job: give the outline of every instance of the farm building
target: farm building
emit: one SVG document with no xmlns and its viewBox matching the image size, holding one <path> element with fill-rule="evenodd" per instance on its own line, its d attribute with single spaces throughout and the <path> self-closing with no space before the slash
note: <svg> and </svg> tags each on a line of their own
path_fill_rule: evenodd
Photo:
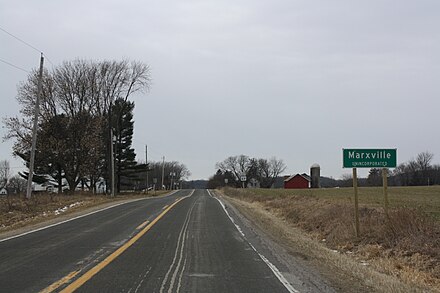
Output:
<svg viewBox="0 0 440 293">
<path fill-rule="evenodd" d="M 284 180 L 284 188 L 287 189 L 305 189 L 310 188 L 311 184 L 311 179 L 308 175 L 304 173 L 305 174 L 299 174 L 293 175 L 289 177 Z"/>
</svg>

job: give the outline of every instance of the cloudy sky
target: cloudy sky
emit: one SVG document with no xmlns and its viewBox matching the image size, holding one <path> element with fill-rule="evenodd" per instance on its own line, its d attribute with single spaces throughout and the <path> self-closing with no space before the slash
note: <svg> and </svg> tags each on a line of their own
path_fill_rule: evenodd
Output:
<svg viewBox="0 0 440 293">
<path fill-rule="evenodd" d="M 440 137 L 438 133 L 440 118 L 440 0 L 380 0 L 364 1 L 342 0 L 329 1 L 291 0 L 223 0 L 75 1 L 0 1 L 0 26 L 45 53 L 47 67 L 57 66 L 65 60 L 80 58 L 96 60 L 125 58 L 142 61 L 150 65 L 153 81 L 150 92 L 132 97 L 136 104 L 134 145 L 140 158 L 144 159 L 144 147 L 148 143 L 151 160 L 160 160 L 161 156 L 186 163 L 192 173 L 192 179 L 207 178 L 215 172 L 215 163 L 231 155 L 245 154 L 257 157 L 276 157 L 284 160 L 288 167 L 285 174 L 307 172 L 312 163 L 320 163 L 323 175 L 338 178 L 351 170 L 342 169 L 342 148 L 357 147 L 398 148 L 398 162 L 407 161 L 420 152 L 428 150 L 435 154 L 434 163 L 440 162 Z M 39 53 L 0 30 L 0 59 L 28 71 L 39 66 Z M 15 115 L 20 110 L 15 99 L 17 83 L 26 79 L 28 74 L 0 61 L 0 117 Z M 23 164 L 11 157 L 12 142 L 1 142 L 0 159 L 9 159 L 15 171 Z"/>
</svg>

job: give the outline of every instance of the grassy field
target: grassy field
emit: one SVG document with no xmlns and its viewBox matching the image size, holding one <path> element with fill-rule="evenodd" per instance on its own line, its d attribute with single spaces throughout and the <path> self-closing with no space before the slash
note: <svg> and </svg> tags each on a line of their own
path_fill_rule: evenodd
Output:
<svg viewBox="0 0 440 293">
<path fill-rule="evenodd" d="M 388 189 L 390 207 L 388 216 L 385 215 L 383 207 L 383 191 L 382 187 L 359 188 L 360 236 L 356 237 L 354 231 L 354 195 L 352 188 L 314 189 L 293 189 L 289 190 L 279 189 L 235 189 L 227 188 L 223 190 L 224 194 L 234 199 L 249 203 L 271 213 L 278 218 L 291 225 L 302 230 L 312 238 L 324 244 L 329 248 L 365 261 L 373 266 L 381 273 L 402 279 L 407 284 L 420 285 L 440 293 L 440 187 L 435 185 L 430 187 L 392 187 Z"/>
<path fill-rule="evenodd" d="M 433 216 L 436 220 L 440 221 L 440 186 L 425 186 L 421 187 L 388 187 L 388 195 L 390 208 L 406 208 L 415 209 Z M 320 189 L 261 189 L 249 190 L 255 198 L 261 196 L 265 198 L 297 196 L 304 196 L 322 199 L 337 203 L 350 203 L 354 201 L 354 195 L 353 188 L 324 188 Z M 384 200 L 383 191 L 383 187 L 360 187 L 358 193 L 360 205 L 377 208 L 382 208 Z"/>
</svg>

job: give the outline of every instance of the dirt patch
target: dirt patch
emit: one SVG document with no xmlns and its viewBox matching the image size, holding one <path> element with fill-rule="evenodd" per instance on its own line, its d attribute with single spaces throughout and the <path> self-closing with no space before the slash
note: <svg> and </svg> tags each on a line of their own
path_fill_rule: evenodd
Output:
<svg viewBox="0 0 440 293">
<path fill-rule="evenodd" d="M 379 208 L 365 206 L 361 207 L 361 218 L 362 236 L 356 239 L 353 230 L 353 214 L 351 205 L 308 196 L 279 196 L 275 194 L 264 196 L 247 191 L 228 189 L 223 191 L 228 195 L 229 200 L 266 230 L 270 232 L 280 230 L 274 237 L 281 239 L 294 249 L 301 247 L 301 252 L 318 260 L 317 264 L 325 264 L 329 267 L 337 268 L 345 274 L 347 279 L 353 278 L 380 292 L 440 292 L 440 264 L 439 260 L 440 252 L 440 231 L 437 223 L 417 210 L 400 208 L 392 210 L 388 219 Z M 353 290 L 340 290 L 346 293 Z M 343 288 L 348 289 L 342 284 L 338 284 Z M 339 281 L 342 276 L 333 281 Z"/>
</svg>

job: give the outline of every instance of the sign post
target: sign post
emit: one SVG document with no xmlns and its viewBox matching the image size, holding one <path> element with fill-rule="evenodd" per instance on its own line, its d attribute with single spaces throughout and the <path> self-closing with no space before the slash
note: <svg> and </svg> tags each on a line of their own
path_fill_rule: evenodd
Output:
<svg viewBox="0 0 440 293">
<path fill-rule="evenodd" d="M 355 168 L 353 168 L 353 182 L 354 194 L 355 212 L 355 233 L 356 237 L 359 237 L 360 231 L 359 217 L 358 198 L 358 186 L 357 173 L 357 169 Z"/>
<path fill-rule="evenodd" d="M 242 175 L 241 174 L 240 179 L 242 183 L 242 188 L 245 188 L 245 183 L 247 179 L 246 175 Z"/>
<path fill-rule="evenodd" d="M 388 191 L 387 193 L 388 186 L 387 173 L 388 173 L 386 168 L 384 168 L 382 169 L 383 185 L 384 203 L 384 207 L 385 213 L 387 217 L 388 218 L 389 218 L 388 209 L 389 202 L 388 201 Z"/>
<path fill-rule="evenodd" d="M 355 227 L 356 237 L 359 237 L 359 222 L 358 197 L 357 168 L 382 168 L 384 203 L 384 210 L 387 217 L 388 217 L 388 194 L 387 190 L 388 186 L 387 177 L 387 168 L 393 168 L 397 166 L 397 149 L 343 149 L 343 168 L 353 168 L 353 181 L 355 208 Z"/>
</svg>

